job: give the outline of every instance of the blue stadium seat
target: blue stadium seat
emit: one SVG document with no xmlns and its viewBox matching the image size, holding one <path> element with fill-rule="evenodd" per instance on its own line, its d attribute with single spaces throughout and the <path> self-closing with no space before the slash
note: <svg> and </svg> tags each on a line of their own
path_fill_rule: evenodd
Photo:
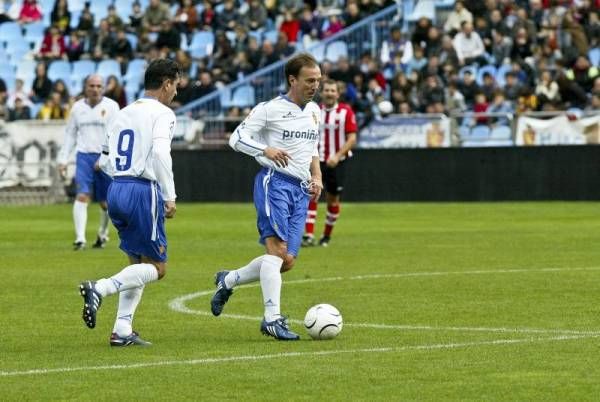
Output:
<svg viewBox="0 0 600 402">
<path fill-rule="evenodd" d="M 70 82 L 70 90 L 72 94 L 77 94 L 83 91 L 83 82 L 86 77 L 92 74 L 96 71 L 96 63 L 90 60 L 80 60 L 72 63 L 72 70 Z"/>
<path fill-rule="evenodd" d="M 27 56 L 31 51 L 28 43 L 24 41 L 19 42 L 8 42 L 6 50 L 5 48 L 6 54 L 9 60 L 9 63 L 15 66 Z"/>
<path fill-rule="evenodd" d="M 590 49 L 588 55 L 591 64 L 597 67 L 600 67 L 600 47 L 595 47 L 597 48 Z"/>
<path fill-rule="evenodd" d="M 130 18 L 129 18 L 132 12 L 132 7 L 133 1 L 129 0 L 116 0 L 114 4 L 117 15 L 122 19 L 124 23 L 128 23 Z"/>
<path fill-rule="evenodd" d="M 23 36 L 22 31 L 20 24 L 13 22 L 5 22 L 0 25 L 0 43 L 4 43 L 7 45 L 11 43 L 23 40 Z"/>
<path fill-rule="evenodd" d="M 40 7 L 42 11 L 42 14 L 51 14 L 52 11 L 55 3 L 55 0 L 38 0 L 37 2 Z"/>
<path fill-rule="evenodd" d="M 471 131 L 470 135 L 471 139 L 476 138 L 482 139 L 491 137 L 490 136 L 490 131 L 489 127 L 481 125 L 476 125 Z"/>
<path fill-rule="evenodd" d="M 249 31 L 248 34 L 249 37 L 252 37 L 256 39 L 258 44 L 261 45 L 262 43 L 262 33 L 259 31 Z"/>
<path fill-rule="evenodd" d="M 108 6 L 112 3 L 107 0 L 95 0 L 90 3 L 90 10 L 94 17 L 94 25 L 98 28 L 100 21 L 108 16 Z"/>
<path fill-rule="evenodd" d="M 478 70 L 476 65 L 469 65 L 462 67 L 459 71 L 459 78 L 462 82 L 465 73 L 466 71 L 470 71 L 474 79 L 475 78 L 476 80 L 477 76 L 477 70 Z"/>
<path fill-rule="evenodd" d="M 458 132 L 461 139 L 468 139 L 470 136 L 471 129 L 467 126 L 461 126 L 458 128 Z"/>
<path fill-rule="evenodd" d="M 279 32 L 278 30 L 271 30 L 263 32 L 263 41 L 265 41 L 267 40 L 273 44 L 275 44 L 277 41 L 278 36 Z"/>
<path fill-rule="evenodd" d="M 32 47 L 41 43 L 44 37 L 45 30 L 46 28 L 43 22 L 34 22 L 25 25 L 25 33 L 24 38 Z"/>
<path fill-rule="evenodd" d="M 63 80 L 68 85 L 71 81 L 71 76 L 72 70 L 70 62 L 62 60 L 54 60 L 50 65 L 47 73 L 48 77 L 51 81 L 55 81 L 59 79 Z"/>
<path fill-rule="evenodd" d="M 125 76 L 123 78 L 125 82 L 129 85 L 135 85 L 139 87 L 143 82 L 144 74 L 146 66 L 146 61 L 143 59 L 134 59 L 129 62 Z"/>
<path fill-rule="evenodd" d="M 485 73 L 489 73 L 495 79 L 497 68 L 493 65 L 484 65 L 477 70 L 477 74 L 476 79 L 478 85 L 482 85 L 483 83 L 483 76 Z"/>
<path fill-rule="evenodd" d="M 115 75 L 120 83 L 122 80 L 121 69 L 119 63 L 115 60 L 107 59 L 109 60 L 103 60 L 98 63 L 96 73 L 103 77 L 104 81 L 111 75 Z"/>
<path fill-rule="evenodd" d="M 35 60 L 21 60 L 16 66 L 16 74 L 17 78 L 25 80 L 32 79 L 35 77 L 35 70 L 37 63 Z"/>
<path fill-rule="evenodd" d="M 325 59 L 332 62 L 336 62 L 342 57 L 348 57 L 348 51 L 347 44 L 343 41 L 333 41 L 327 46 L 325 55 Z"/>
<path fill-rule="evenodd" d="M 506 126 L 497 126 L 492 129 L 490 134 L 490 138 L 496 140 L 507 140 L 511 139 L 512 135 L 510 127 Z"/>
<path fill-rule="evenodd" d="M 231 107 L 232 106 L 232 102 L 231 91 L 229 88 L 225 87 L 219 90 L 219 95 L 221 106 L 221 107 L 226 109 Z"/>
<path fill-rule="evenodd" d="M 456 0 L 435 0 L 435 7 L 437 8 L 446 9 L 450 9 L 454 8 Z"/>
<path fill-rule="evenodd" d="M 419 1 L 414 8 L 410 14 L 407 18 L 408 21 L 413 22 L 418 21 L 421 17 L 425 17 L 429 19 L 433 22 L 435 22 L 436 18 L 435 5 L 433 1 Z"/>
<path fill-rule="evenodd" d="M 137 100 L 140 90 L 139 86 L 129 82 L 125 84 L 124 90 L 126 95 L 127 103 L 128 104 L 130 104 Z"/>
<path fill-rule="evenodd" d="M 82 11 L 84 8 L 86 0 L 69 0 L 68 3 L 68 10 L 71 12 L 78 11 Z"/>
<path fill-rule="evenodd" d="M 213 32 L 205 31 L 199 31 L 194 34 L 190 43 L 189 48 L 190 53 L 193 58 L 200 58 L 205 57 L 211 54 L 213 49 L 215 40 Z"/>
<path fill-rule="evenodd" d="M 12 66 L 8 64 L 0 64 L 0 77 L 5 83 L 8 91 L 10 92 L 14 91 L 15 85 L 16 75 L 13 66 Z"/>
<path fill-rule="evenodd" d="M 326 46 L 321 43 L 316 44 L 318 45 L 312 46 L 308 49 L 308 50 L 310 54 L 312 54 L 319 63 L 323 62 L 325 59 L 325 47 Z"/>
<path fill-rule="evenodd" d="M 253 87 L 249 85 L 244 85 L 235 89 L 232 98 L 231 102 L 231 106 L 238 107 L 249 107 L 254 106 L 256 102 L 255 97 L 255 92 Z"/>
<path fill-rule="evenodd" d="M 71 12 L 70 27 L 73 29 L 77 28 L 77 27 L 79 23 L 82 12 L 81 10 L 76 10 Z"/>
<path fill-rule="evenodd" d="M 138 38 L 136 34 L 131 33 L 127 33 L 126 36 L 128 40 L 131 45 L 133 51 L 135 52 L 138 42 Z"/>
<path fill-rule="evenodd" d="M 509 64 L 503 64 L 498 67 L 498 68 L 496 72 L 496 82 L 499 87 L 503 87 L 505 85 L 506 81 L 505 75 L 512 70 L 512 66 Z"/>
</svg>

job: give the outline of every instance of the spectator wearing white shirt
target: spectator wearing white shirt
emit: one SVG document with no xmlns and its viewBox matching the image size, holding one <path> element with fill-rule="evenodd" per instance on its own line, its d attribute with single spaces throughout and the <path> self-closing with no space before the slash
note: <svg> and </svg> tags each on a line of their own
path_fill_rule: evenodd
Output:
<svg viewBox="0 0 600 402">
<path fill-rule="evenodd" d="M 481 64 L 487 64 L 484 55 L 485 50 L 483 42 L 478 33 L 473 31 L 473 25 L 469 22 L 462 22 L 462 31 L 455 36 L 453 40 L 453 45 L 456 51 L 459 61 L 461 65 L 471 64 L 474 62 Z"/>
<path fill-rule="evenodd" d="M 473 19 L 472 13 L 464 7 L 464 3 L 461 1 L 456 1 L 454 10 L 449 14 L 444 26 L 444 30 L 445 32 L 453 34 L 461 30 L 463 22 L 467 22 L 472 23 Z"/>
</svg>

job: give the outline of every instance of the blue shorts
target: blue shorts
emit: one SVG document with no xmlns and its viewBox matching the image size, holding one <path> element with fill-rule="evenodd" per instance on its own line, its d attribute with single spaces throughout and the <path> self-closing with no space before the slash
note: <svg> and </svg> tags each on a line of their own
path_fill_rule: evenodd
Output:
<svg viewBox="0 0 600 402">
<path fill-rule="evenodd" d="M 106 201 L 108 188 L 112 180 L 108 175 L 101 170 L 95 170 L 94 168 L 96 161 L 100 158 L 100 153 L 84 153 L 78 152 L 76 156 L 76 167 L 75 180 L 77 193 L 93 194 L 96 201 L 101 202 Z"/>
<path fill-rule="evenodd" d="M 108 189 L 108 213 L 119 234 L 120 240 L 120 247 L 125 253 L 134 258 L 139 259 L 144 256 L 156 261 L 163 262 L 167 261 L 167 242 L 164 224 L 164 202 L 158 184 L 142 178 L 130 177 L 116 177 Z"/>
<path fill-rule="evenodd" d="M 264 168 L 256 175 L 254 186 L 254 201 L 257 212 L 257 226 L 260 237 L 260 241 L 263 245 L 267 237 L 275 236 L 287 243 L 287 252 L 297 258 L 301 242 L 310 196 L 303 191 L 300 184 L 300 180 L 275 171 L 271 169 Z"/>
</svg>

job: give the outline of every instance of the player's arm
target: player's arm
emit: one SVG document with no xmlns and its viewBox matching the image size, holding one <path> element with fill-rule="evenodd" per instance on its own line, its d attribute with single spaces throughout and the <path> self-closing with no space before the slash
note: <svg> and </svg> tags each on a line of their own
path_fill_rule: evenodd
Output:
<svg viewBox="0 0 600 402">
<path fill-rule="evenodd" d="M 65 179 L 67 164 L 68 160 L 76 145 L 77 127 L 75 113 L 72 112 L 66 124 L 64 139 L 62 147 L 60 152 L 57 158 L 58 166 L 58 171 L 61 177 Z"/>
<path fill-rule="evenodd" d="M 318 143 L 315 144 L 310 167 L 311 179 L 310 192 L 313 200 L 316 201 L 319 199 L 321 192 L 323 188 L 322 179 L 322 175 L 320 167 L 320 160 L 318 152 Z"/>
<path fill-rule="evenodd" d="M 170 219 L 175 215 L 176 209 L 176 197 L 173 172 L 172 170 L 171 145 L 172 136 L 175 130 L 176 119 L 174 113 L 166 113 L 158 117 L 153 133 L 153 157 L 154 163 L 153 165 L 157 180 L 161 188 L 162 195 L 165 202 L 165 216 Z"/>
<path fill-rule="evenodd" d="M 283 167 L 287 166 L 290 156 L 286 151 L 271 147 L 254 139 L 259 137 L 262 130 L 266 127 L 267 119 L 266 109 L 263 102 L 255 107 L 241 124 L 233 132 L 229 140 L 229 145 L 236 151 L 244 153 L 250 156 L 257 157 L 263 156 L 274 162 L 278 166 Z"/>
</svg>

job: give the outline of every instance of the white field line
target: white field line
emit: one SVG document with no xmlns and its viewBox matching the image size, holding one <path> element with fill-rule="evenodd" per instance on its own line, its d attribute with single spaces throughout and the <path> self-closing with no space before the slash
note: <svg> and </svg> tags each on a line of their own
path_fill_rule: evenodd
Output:
<svg viewBox="0 0 600 402">
<path fill-rule="evenodd" d="M 429 272 L 421 272 L 390 274 L 374 274 L 345 277 L 314 278 L 285 281 L 285 284 L 300 284 L 318 282 L 326 282 L 348 280 L 362 280 L 388 278 L 440 276 L 449 275 L 470 275 L 493 274 L 548 272 L 581 271 L 598 271 L 600 267 L 588 267 L 586 268 L 556 268 L 522 269 L 480 270 L 473 271 Z M 501 327 L 497 328 L 479 327 L 445 327 L 422 325 L 403 325 L 368 323 L 344 323 L 344 326 L 352 327 L 397 330 L 410 330 L 472 332 L 513 333 L 552 334 L 595 335 L 599 335 L 600 331 L 584 331 L 564 329 L 507 328 Z M 169 308 L 175 311 L 188 314 L 207 316 L 212 316 L 211 312 L 191 309 L 185 305 L 189 301 L 204 296 L 213 294 L 215 290 L 207 290 L 184 295 L 172 300 L 169 304 Z M 259 317 L 235 314 L 222 314 L 221 317 L 243 320 L 260 321 Z M 259 283 L 240 286 L 242 288 L 260 287 Z M 288 320 L 293 323 L 304 324 L 302 320 Z"/>
<path fill-rule="evenodd" d="M 320 351 L 312 352 L 293 352 L 259 355 L 246 355 L 210 358 L 181 360 L 172 360 L 114 365 L 86 366 L 6 371 L 0 371 L 0 377 L 14 377 L 76 372 L 134 369 L 170 366 L 183 366 L 206 365 L 231 362 L 250 361 L 257 361 L 282 358 L 305 357 L 316 357 L 334 355 L 362 353 L 372 354 L 379 353 L 388 353 L 410 351 L 423 351 L 445 350 L 492 345 L 505 345 L 574 340 L 586 338 L 593 338 L 600 337 L 600 333 L 596 335 L 565 335 L 542 338 L 503 339 L 473 342 L 438 344 L 431 344 L 395 347 L 370 348 Z"/>
</svg>

